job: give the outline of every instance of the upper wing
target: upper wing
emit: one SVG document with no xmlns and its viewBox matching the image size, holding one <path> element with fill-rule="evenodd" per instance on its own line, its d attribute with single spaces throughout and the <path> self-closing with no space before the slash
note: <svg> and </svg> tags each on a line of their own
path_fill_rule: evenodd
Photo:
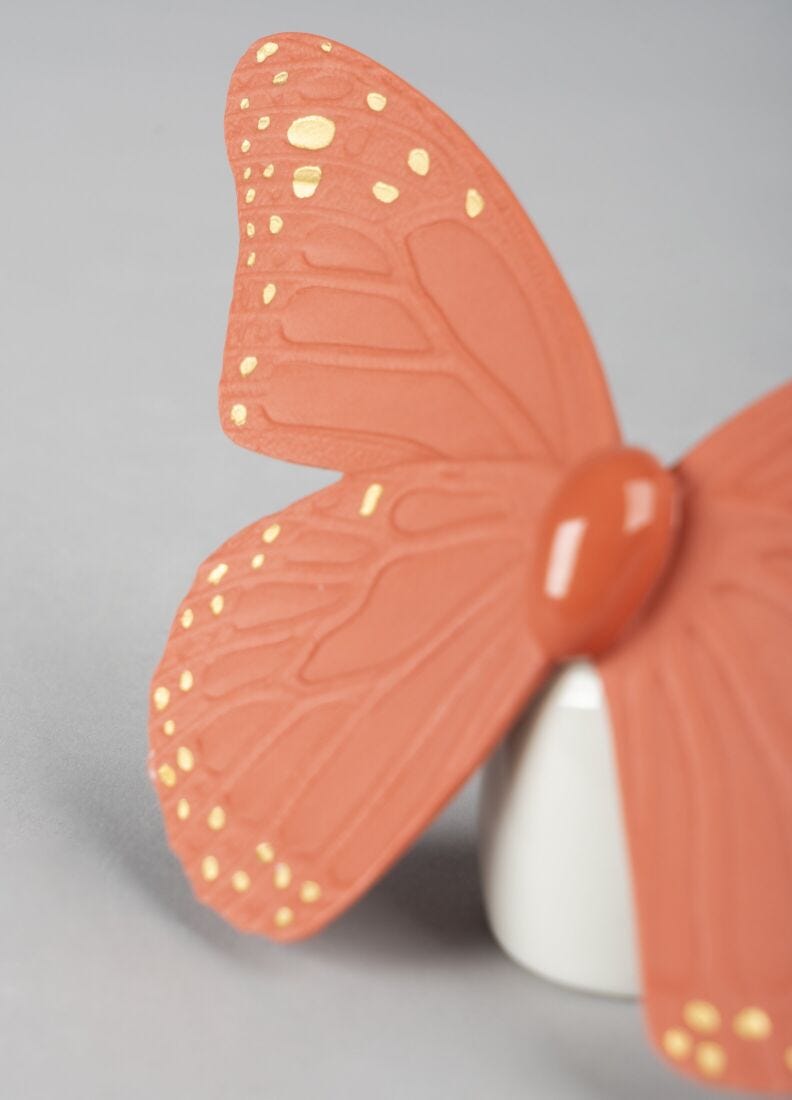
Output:
<svg viewBox="0 0 792 1100">
<path fill-rule="evenodd" d="M 412 460 L 538 456 L 569 461 L 617 441 L 617 428 L 596 355 L 574 303 L 545 247 L 503 180 L 461 130 L 435 106 L 387 70 L 345 46 L 309 35 L 288 33 L 255 43 L 240 61 L 231 80 L 226 113 L 227 145 L 238 197 L 240 244 L 220 390 L 220 413 L 224 428 L 238 444 L 292 461 L 350 471 Z"/>
<path fill-rule="evenodd" d="M 602 670 L 612 713 L 633 868 L 648 1020 L 655 1043 L 684 1071 L 744 1088 L 792 1093 L 792 555 L 792 383 L 738 417 L 696 449 L 678 468 L 689 498 L 682 547 L 657 607 L 630 641 L 603 661 Z"/>
<path fill-rule="evenodd" d="M 544 672 L 546 663 L 531 637 L 525 609 L 526 551 L 537 502 L 545 499 L 555 475 L 544 468 L 505 463 L 457 465 L 431 463 L 387 470 L 377 478 L 354 475 L 237 534 L 201 567 L 177 617 L 152 687 L 151 762 L 171 842 L 199 896 L 239 927 L 287 940 L 315 931 L 352 902 L 428 822 L 504 732 Z"/>
</svg>

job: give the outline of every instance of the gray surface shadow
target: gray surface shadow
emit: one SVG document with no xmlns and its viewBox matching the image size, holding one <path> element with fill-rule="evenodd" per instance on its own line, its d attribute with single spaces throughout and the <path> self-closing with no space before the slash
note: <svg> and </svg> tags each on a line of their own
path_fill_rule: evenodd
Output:
<svg viewBox="0 0 792 1100">
<path fill-rule="evenodd" d="M 116 762 L 116 776 L 108 775 L 108 764 L 86 751 L 78 766 L 51 778 L 53 793 L 66 826 L 75 833 L 81 844 L 98 849 L 101 859 L 97 866 L 112 865 L 115 873 L 131 881 L 154 907 L 223 954 L 244 957 L 250 963 L 265 945 L 263 941 L 239 934 L 195 898 L 176 858 L 169 849 L 157 807 L 156 795 L 148 786 L 139 755 L 127 768 Z"/>
<path fill-rule="evenodd" d="M 314 941 L 317 952 L 332 951 L 333 955 L 350 951 L 375 953 L 380 960 L 385 956 L 417 958 L 430 951 L 435 958 L 438 952 L 448 955 L 491 949 L 492 943 L 487 927 L 480 893 L 476 847 L 472 838 L 439 831 L 430 832 L 417 842 L 355 906 Z"/>
<path fill-rule="evenodd" d="M 120 742 L 135 749 L 109 760 L 96 755 L 91 744 L 84 742 L 69 766 L 49 776 L 50 794 L 58 806 L 64 829 L 74 833 L 81 844 L 100 849 L 99 866 L 111 866 L 135 885 L 157 909 L 221 953 L 244 959 L 246 964 L 268 961 L 272 947 L 265 938 L 239 933 L 194 896 L 178 861 L 169 850 L 154 793 L 143 774 L 141 740 L 136 736 L 125 742 L 119 733 Z M 375 955 L 380 962 L 419 957 L 427 951 L 448 953 L 491 945 L 480 895 L 474 838 L 452 834 L 446 829 L 423 836 L 362 899 L 317 937 L 291 948 L 301 953 L 336 956 L 348 953 L 356 956 Z"/>
</svg>

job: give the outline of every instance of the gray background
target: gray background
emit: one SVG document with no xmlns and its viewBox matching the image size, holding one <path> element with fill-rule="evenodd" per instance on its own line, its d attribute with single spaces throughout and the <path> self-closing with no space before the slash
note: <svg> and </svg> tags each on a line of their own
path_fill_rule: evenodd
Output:
<svg viewBox="0 0 792 1100">
<path fill-rule="evenodd" d="M 628 436 L 670 459 L 747 401 L 790 375 L 792 3 L 786 2 L 460 2 L 164 2 L 58 4 L 42 2 L 4 9 L 0 79 L 3 142 L 2 325 L 2 766 L 0 772 L 0 1069 L 3 1100 L 183 1098 L 581 1098 L 692 1097 L 706 1094 L 666 1073 L 642 1041 L 638 1007 L 561 991 L 515 968 L 495 949 L 484 926 L 475 869 L 475 789 L 471 786 L 399 866 L 356 909 L 316 940 L 287 950 L 238 935 L 195 902 L 166 846 L 144 765 L 147 684 L 175 608 L 199 560 L 240 526 L 331 480 L 333 475 L 293 468 L 233 448 L 216 423 L 215 396 L 236 247 L 234 196 L 221 137 L 226 83 L 238 56 L 256 36 L 301 28 L 345 40 L 402 74 L 455 116 L 505 173 L 547 240 L 585 312 L 606 364 Z"/>
</svg>

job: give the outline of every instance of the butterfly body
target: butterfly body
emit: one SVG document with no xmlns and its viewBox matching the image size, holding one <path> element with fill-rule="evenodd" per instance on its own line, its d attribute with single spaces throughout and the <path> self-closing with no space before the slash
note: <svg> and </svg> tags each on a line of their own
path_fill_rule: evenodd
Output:
<svg viewBox="0 0 792 1100">
<path fill-rule="evenodd" d="M 645 451 L 625 446 L 595 454 L 573 467 L 563 479 L 544 512 L 539 530 L 533 566 L 529 614 L 546 652 L 558 660 L 603 653 L 630 627 L 657 587 L 671 559 L 680 528 L 681 492 L 674 476 Z"/>
</svg>

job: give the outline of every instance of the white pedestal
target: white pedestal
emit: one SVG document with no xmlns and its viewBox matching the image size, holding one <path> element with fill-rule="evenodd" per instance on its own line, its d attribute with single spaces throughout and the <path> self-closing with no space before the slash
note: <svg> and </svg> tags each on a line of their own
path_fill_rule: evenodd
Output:
<svg viewBox="0 0 792 1100">
<path fill-rule="evenodd" d="M 639 994 L 639 977 L 626 845 L 606 702 L 598 674 L 590 664 L 579 662 L 562 670 L 520 728 L 501 747 L 486 768 L 481 803 L 480 849 L 484 899 L 492 931 L 505 952 L 520 964 L 553 981 L 600 994 L 634 996 Z"/>
</svg>

